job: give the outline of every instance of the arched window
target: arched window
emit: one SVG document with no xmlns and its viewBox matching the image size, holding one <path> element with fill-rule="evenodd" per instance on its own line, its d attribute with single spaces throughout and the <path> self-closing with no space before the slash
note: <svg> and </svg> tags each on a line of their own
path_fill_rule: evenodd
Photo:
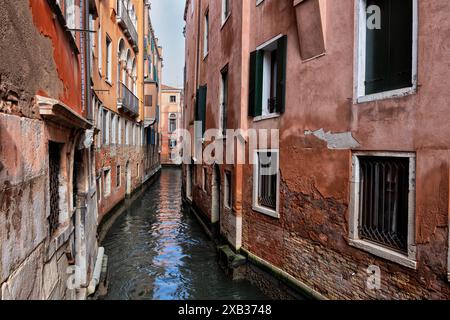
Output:
<svg viewBox="0 0 450 320">
<path fill-rule="evenodd" d="M 123 62 L 125 59 L 125 43 L 123 39 L 121 38 L 119 41 L 118 49 L 117 54 L 118 57 L 117 62 L 117 92 L 119 96 L 120 94 L 120 89 L 121 75 L 123 67 Z"/>
</svg>

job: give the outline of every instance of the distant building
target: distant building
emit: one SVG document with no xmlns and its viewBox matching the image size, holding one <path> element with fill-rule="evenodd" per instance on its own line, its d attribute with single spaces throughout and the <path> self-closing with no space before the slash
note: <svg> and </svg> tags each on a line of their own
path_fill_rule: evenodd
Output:
<svg viewBox="0 0 450 320">
<path fill-rule="evenodd" d="M 162 137 L 161 146 L 161 161 L 163 165 L 180 165 L 181 163 L 177 151 L 177 145 L 179 142 L 179 137 L 176 129 L 181 129 L 182 119 L 182 89 L 172 87 L 163 85 L 162 88 L 161 111 L 161 115 L 160 128 Z"/>
<path fill-rule="evenodd" d="M 126 197 L 130 195 L 154 174 L 160 168 L 159 157 L 155 156 L 157 148 L 151 138 L 157 127 L 152 121 L 156 119 L 146 107 L 145 92 L 148 88 L 149 64 L 154 54 L 159 55 L 158 50 L 155 46 L 154 37 L 149 15 L 150 3 L 139 0 L 119 0 L 115 1 L 100 1 L 98 18 L 91 22 L 97 36 L 91 44 L 93 48 L 93 60 L 92 79 L 94 90 L 95 120 L 97 129 L 96 142 L 96 173 L 100 220 Z M 160 76 L 162 65 L 156 62 L 150 71 Z M 111 20 L 111 11 L 115 18 Z"/>
</svg>

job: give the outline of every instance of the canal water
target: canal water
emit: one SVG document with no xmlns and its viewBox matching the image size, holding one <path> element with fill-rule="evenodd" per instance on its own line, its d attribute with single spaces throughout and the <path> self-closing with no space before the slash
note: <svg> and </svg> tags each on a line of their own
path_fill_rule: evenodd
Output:
<svg viewBox="0 0 450 320">
<path fill-rule="evenodd" d="M 163 169 L 161 175 L 156 182 L 145 191 L 141 197 L 132 203 L 127 212 L 115 221 L 102 243 L 108 256 L 109 284 L 107 299 L 122 300 L 143 300 L 147 299 L 160 300 L 188 300 L 201 299 L 206 300 L 229 299 L 268 299 L 262 292 L 246 281 L 232 281 L 222 270 L 217 261 L 214 244 L 206 236 L 195 218 L 183 211 L 181 195 L 181 169 Z"/>
</svg>

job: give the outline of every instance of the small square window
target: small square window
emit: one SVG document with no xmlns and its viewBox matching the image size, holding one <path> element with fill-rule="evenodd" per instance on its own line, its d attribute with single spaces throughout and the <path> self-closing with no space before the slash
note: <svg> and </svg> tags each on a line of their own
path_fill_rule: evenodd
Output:
<svg viewBox="0 0 450 320">
<path fill-rule="evenodd" d="M 176 103 L 177 101 L 176 96 L 175 95 L 171 95 L 170 98 L 170 103 Z"/>
</svg>

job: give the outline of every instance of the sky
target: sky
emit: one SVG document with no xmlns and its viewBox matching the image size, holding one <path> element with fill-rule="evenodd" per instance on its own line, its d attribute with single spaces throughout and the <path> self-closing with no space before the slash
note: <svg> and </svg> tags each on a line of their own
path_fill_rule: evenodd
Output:
<svg viewBox="0 0 450 320">
<path fill-rule="evenodd" d="M 185 0 L 151 0 L 151 18 L 156 37 L 159 38 L 159 45 L 163 47 L 163 57 L 164 61 L 163 76 L 163 84 L 176 87 L 183 87 L 183 78 L 185 47 L 185 39 L 183 35 L 184 21 L 184 14 Z"/>
</svg>

